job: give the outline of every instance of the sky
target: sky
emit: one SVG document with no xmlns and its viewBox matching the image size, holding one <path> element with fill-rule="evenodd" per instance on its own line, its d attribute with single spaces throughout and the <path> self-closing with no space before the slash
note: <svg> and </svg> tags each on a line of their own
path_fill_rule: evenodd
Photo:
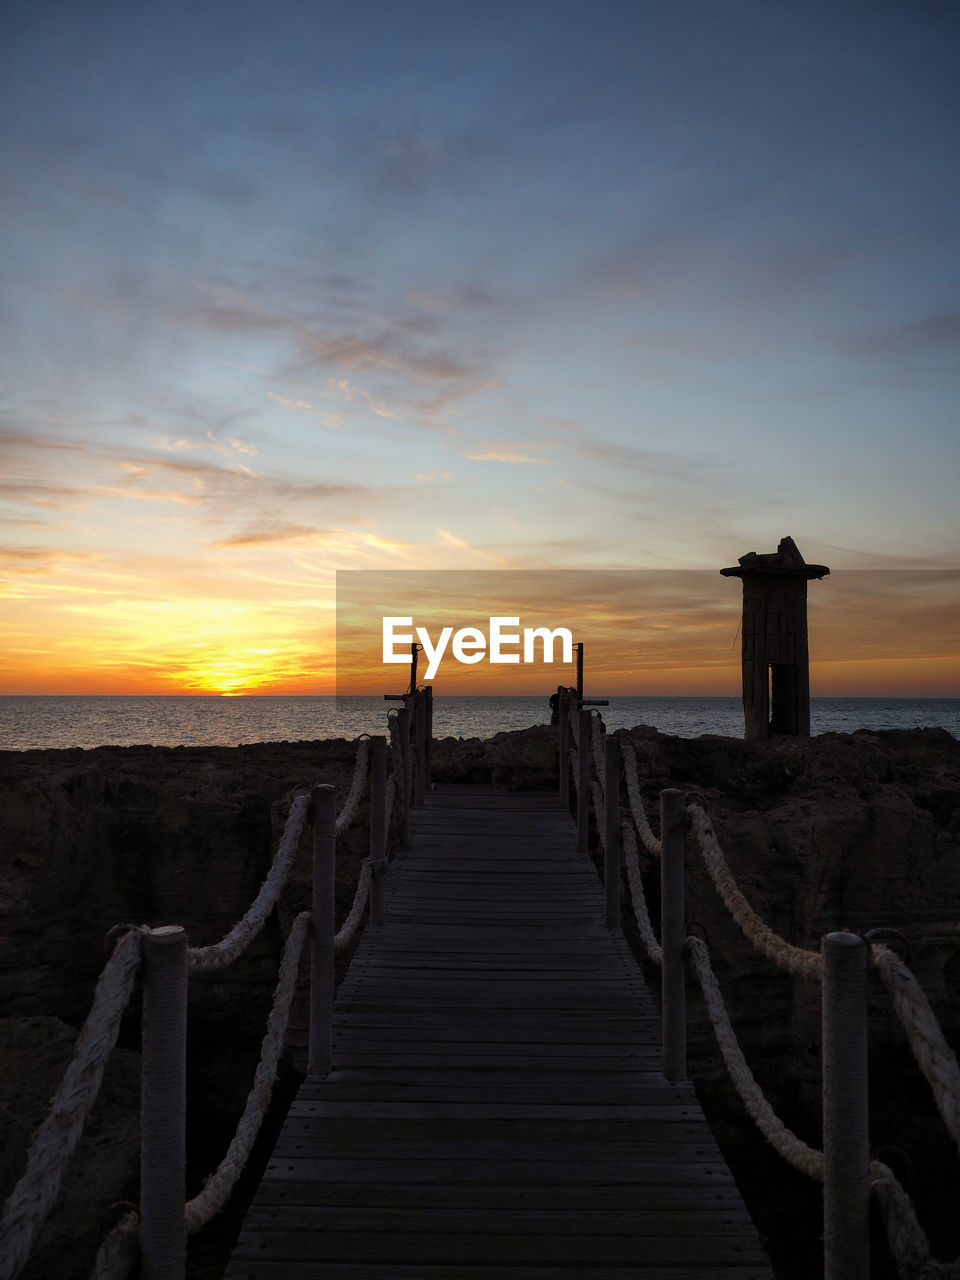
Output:
<svg viewBox="0 0 960 1280">
<path fill-rule="evenodd" d="M 960 11 L 934 0 L 678 0 L 489 0 L 220 3 L 7 0 L 0 25 L 0 521 L 0 693 L 332 693 L 337 570 L 718 570 L 789 535 L 832 575 L 811 585 L 811 642 L 824 692 L 960 694 L 960 523 L 957 518 L 960 381 Z M 738 692 L 739 663 L 725 620 L 708 664 L 686 647 L 680 613 L 663 604 L 658 624 L 674 645 L 661 662 L 638 630 L 621 665 L 637 681 L 622 692 Z M 832 600 L 846 611 L 817 639 L 815 617 Z M 716 576 L 716 591 L 736 601 L 739 583 Z"/>
</svg>

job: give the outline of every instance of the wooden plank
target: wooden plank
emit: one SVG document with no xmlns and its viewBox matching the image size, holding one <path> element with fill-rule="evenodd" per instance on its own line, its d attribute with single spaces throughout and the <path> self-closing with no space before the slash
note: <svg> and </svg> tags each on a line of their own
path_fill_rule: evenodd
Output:
<svg viewBox="0 0 960 1280">
<path fill-rule="evenodd" d="M 497 1225 L 511 1235 L 521 1226 L 529 1235 L 574 1236 L 585 1229 L 587 1235 L 614 1234 L 635 1239 L 654 1235 L 709 1234 L 712 1238 L 739 1238 L 750 1219 L 744 1210 L 730 1208 L 720 1211 L 675 1208 L 655 1210 L 639 1207 L 626 1210 L 589 1209 L 576 1218 L 563 1209 L 528 1210 L 513 1206 L 498 1209 Z M 264 1203 L 248 1215 L 246 1229 L 275 1229 L 278 1222 L 286 1221 L 294 1231 L 351 1230 L 375 1233 L 403 1230 L 411 1224 L 434 1223 L 436 1230 L 476 1235 L 489 1226 L 490 1216 L 487 1208 L 424 1206 L 418 1209 L 388 1205 L 378 1206 L 375 1217 L 367 1205 L 285 1206 Z"/>
<path fill-rule="evenodd" d="M 698 1189 L 662 1181 L 638 1189 L 635 1185 L 533 1184 L 522 1186 L 512 1183 L 471 1184 L 467 1183 L 426 1184 L 395 1180 L 382 1183 L 300 1183 L 293 1181 L 267 1181 L 261 1186 L 255 1203 L 295 1208 L 304 1205 L 347 1205 L 375 1210 L 383 1207 L 419 1212 L 424 1208 L 483 1209 L 491 1218 L 508 1209 L 521 1209 L 525 1212 L 560 1211 L 570 1216 L 590 1213 L 600 1209 L 630 1213 L 639 1211 L 671 1213 L 679 1209 L 698 1209 L 721 1213 L 736 1210 L 748 1218 L 737 1190 L 732 1184 L 715 1186 L 708 1199 L 699 1195 Z"/>
<path fill-rule="evenodd" d="M 428 1231 L 319 1230 L 259 1230 L 254 1237 L 241 1236 L 236 1255 L 242 1259 L 247 1248 L 254 1259 L 265 1253 L 293 1262 L 349 1259 L 353 1263 L 388 1261 L 402 1255 L 425 1264 L 466 1265 L 477 1257 L 477 1234 Z M 541 1263 L 590 1264 L 600 1253 L 608 1264 L 630 1265 L 636 1260 L 637 1242 L 634 1237 L 617 1235 L 562 1234 L 558 1236 L 535 1234 L 506 1235 L 486 1229 L 483 1233 L 483 1263 L 515 1266 Z M 644 1265 L 680 1265 L 706 1262 L 713 1268 L 720 1264 L 755 1263 L 760 1260 L 758 1247 L 750 1250 L 727 1234 L 657 1235 L 642 1238 Z"/>
<path fill-rule="evenodd" d="M 676 1267 L 645 1264 L 635 1261 L 625 1266 L 583 1264 L 563 1265 L 487 1265 L 482 1261 L 467 1264 L 386 1263 L 362 1263 L 328 1261 L 323 1264 L 322 1280 L 774 1280 L 769 1265 L 734 1265 L 725 1269 L 722 1264 L 715 1268 L 706 1263 Z M 321 1280 L 316 1265 L 308 1261 L 275 1261 L 254 1257 L 241 1257 L 225 1272 L 225 1280 Z"/>
</svg>

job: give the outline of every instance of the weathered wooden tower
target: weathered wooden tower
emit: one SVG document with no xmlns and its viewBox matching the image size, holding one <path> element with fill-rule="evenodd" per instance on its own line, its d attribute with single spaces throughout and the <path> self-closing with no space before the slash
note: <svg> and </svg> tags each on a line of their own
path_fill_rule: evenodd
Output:
<svg viewBox="0 0 960 1280">
<path fill-rule="evenodd" d="M 758 741 L 781 735 L 810 736 L 809 660 L 807 622 L 807 581 L 830 574 L 827 566 L 806 564 L 791 537 L 782 538 L 775 553 L 759 554 L 753 551 L 739 558 L 738 566 L 720 570 L 722 575 L 743 579 L 742 649 L 742 674 L 745 739 Z"/>
</svg>

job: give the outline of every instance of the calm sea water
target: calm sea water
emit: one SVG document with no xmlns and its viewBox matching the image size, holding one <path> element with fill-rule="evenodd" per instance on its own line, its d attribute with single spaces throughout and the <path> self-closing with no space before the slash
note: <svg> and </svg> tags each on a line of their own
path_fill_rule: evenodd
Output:
<svg viewBox="0 0 960 1280">
<path fill-rule="evenodd" d="M 266 741 L 304 741 L 384 732 L 387 705 L 380 698 L 171 696 L 167 697 L 0 697 L 0 749 L 97 747 L 103 745 L 236 745 Z M 744 729 L 739 697 L 614 697 L 602 711 L 608 730 L 646 724 L 667 733 L 688 738 L 708 733 L 740 738 Z M 960 739 L 960 699 L 893 699 L 821 698 L 812 700 L 812 733 L 939 726 Z M 545 697 L 437 697 L 435 701 L 434 729 L 437 736 L 481 737 L 549 722 L 549 707 Z"/>
</svg>

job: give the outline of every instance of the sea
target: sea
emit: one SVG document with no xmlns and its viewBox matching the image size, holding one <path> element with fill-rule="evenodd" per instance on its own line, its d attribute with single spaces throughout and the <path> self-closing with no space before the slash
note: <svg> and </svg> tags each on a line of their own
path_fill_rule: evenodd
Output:
<svg viewBox="0 0 960 1280">
<path fill-rule="evenodd" d="M 385 732 L 388 704 L 376 697 L 235 696 L 0 696 L 0 749 L 13 750 L 84 748 L 143 745 L 238 745 L 277 741 L 311 741 Z M 743 718 L 740 697 L 614 697 L 598 709 L 608 730 L 646 725 L 672 735 L 690 738 L 708 734 L 742 738 Z M 960 698 L 813 698 L 811 704 L 811 734 L 939 726 L 960 739 Z M 549 723 L 548 698 L 537 696 L 484 697 L 434 696 L 434 736 L 491 738 L 495 733 Z"/>
</svg>

